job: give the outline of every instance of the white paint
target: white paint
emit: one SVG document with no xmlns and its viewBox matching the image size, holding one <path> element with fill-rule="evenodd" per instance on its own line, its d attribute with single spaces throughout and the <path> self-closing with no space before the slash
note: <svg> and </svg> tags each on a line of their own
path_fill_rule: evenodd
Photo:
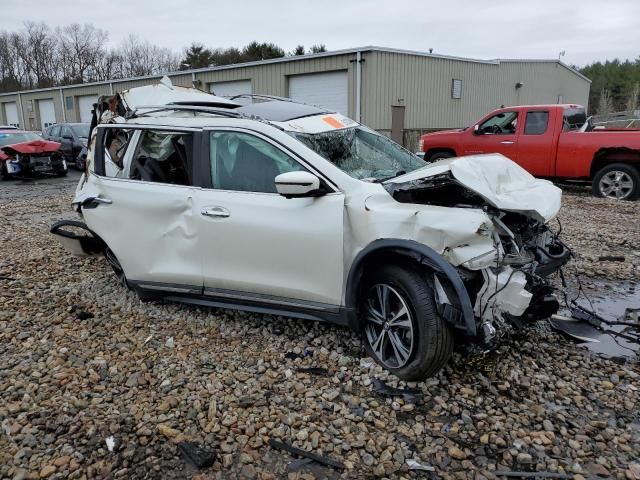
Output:
<svg viewBox="0 0 640 480">
<path fill-rule="evenodd" d="M 216 82 L 209 84 L 209 92 L 219 97 L 231 97 L 236 95 L 249 94 L 253 94 L 251 80 L 239 80 L 235 81 Z M 251 98 L 239 98 L 232 100 L 242 105 L 246 105 L 251 103 Z"/>
<path fill-rule="evenodd" d="M 37 101 L 40 119 L 41 129 L 43 130 L 48 127 L 56 123 L 55 109 L 53 99 L 45 99 Z"/>
<path fill-rule="evenodd" d="M 162 78 L 164 79 L 158 84 L 134 88 L 120 93 L 126 108 L 133 111 L 140 107 L 155 106 L 160 106 L 172 103 L 183 103 L 188 104 L 189 102 L 208 103 L 216 105 L 236 106 L 240 104 L 224 98 L 215 96 L 192 88 L 173 86 L 167 76 Z"/>
<path fill-rule="evenodd" d="M 346 71 L 339 71 L 289 76 L 289 97 L 294 100 L 303 103 L 319 106 L 328 110 L 340 113 L 344 115 L 348 115 L 348 77 Z"/>
<path fill-rule="evenodd" d="M 92 118 L 92 114 L 93 104 L 97 102 L 98 96 L 96 95 L 85 95 L 83 96 L 78 96 L 77 99 L 80 119 L 78 120 L 82 123 L 90 123 Z"/>
<path fill-rule="evenodd" d="M 115 444 L 115 438 L 112 436 L 110 436 L 105 439 L 105 441 L 106 445 L 109 452 L 111 452 L 114 450 Z"/>
<path fill-rule="evenodd" d="M 5 116 L 7 124 L 13 126 L 20 127 L 20 124 L 18 114 L 17 106 L 16 102 L 8 102 L 4 104 Z"/>
</svg>

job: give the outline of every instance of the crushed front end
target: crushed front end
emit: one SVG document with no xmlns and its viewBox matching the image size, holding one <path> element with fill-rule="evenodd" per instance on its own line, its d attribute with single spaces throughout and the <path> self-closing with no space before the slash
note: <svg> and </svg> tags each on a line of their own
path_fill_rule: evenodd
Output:
<svg viewBox="0 0 640 480">
<path fill-rule="evenodd" d="M 570 260 L 570 250 L 548 226 L 548 221 L 557 214 L 560 204 L 560 190 L 546 181 L 535 179 L 504 157 L 490 159 L 501 165 L 503 178 L 491 179 L 482 168 L 489 165 L 481 165 L 487 156 L 479 157 L 479 164 L 460 173 L 461 162 L 465 168 L 471 157 L 455 159 L 432 169 L 433 175 L 416 175 L 412 178 L 396 180 L 384 186 L 397 202 L 450 208 L 452 223 L 457 218 L 465 222 L 461 209 L 483 213 L 485 221 L 479 226 L 469 224 L 469 230 L 474 229 L 465 237 L 460 236 L 450 241 L 441 254 L 456 268 L 467 289 L 476 319 L 478 339 L 486 345 L 492 345 L 495 339 L 511 327 L 521 327 L 533 321 L 549 317 L 559 309 L 559 303 L 547 278 Z M 439 303 L 450 303 L 446 286 L 438 289 Z M 470 259 L 468 253 L 473 248 L 474 256 Z M 512 169 L 506 175 L 504 169 Z"/>
</svg>

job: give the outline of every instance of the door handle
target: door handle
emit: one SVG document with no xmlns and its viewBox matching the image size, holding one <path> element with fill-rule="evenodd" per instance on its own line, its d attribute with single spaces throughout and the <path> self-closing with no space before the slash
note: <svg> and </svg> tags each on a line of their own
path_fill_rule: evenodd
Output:
<svg viewBox="0 0 640 480">
<path fill-rule="evenodd" d="M 512 141 L 502 141 L 499 143 L 506 145 L 510 145 L 515 143 Z"/>
<path fill-rule="evenodd" d="M 99 196 L 94 197 L 89 197 L 82 201 L 81 204 L 82 208 L 87 209 L 91 209 L 95 208 L 100 205 L 108 205 L 112 204 L 112 200 Z"/>
<path fill-rule="evenodd" d="M 213 206 L 211 207 L 203 207 L 201 210 L 201 215 L 210 217 L 225 218 L 230 217 L 230 212 L 226 209 L 222 207 L 218 206 Z"/>
</svg>

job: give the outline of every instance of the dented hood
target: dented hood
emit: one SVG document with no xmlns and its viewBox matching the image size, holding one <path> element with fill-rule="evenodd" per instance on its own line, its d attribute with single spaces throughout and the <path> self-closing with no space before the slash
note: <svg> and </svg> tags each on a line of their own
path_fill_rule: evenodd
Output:
<svg viewBox="0 0 640 480">
<path fill-rule="evenodd" d="M 0 148 L 2 152 L 10 156 L 14 156 L 18 154 L 33 154 L 48 153 L 58 151 L 61 143 L 44 140 L 34 140 L 32 141 L 19 143 L 5 146 Z"/>
<path fill-rule="evenodd" d="M 511 160 L 500 154 L 490 154 L 486 155 L 475 155 L 443 160 L 406 174 L 394 178 L 386 183 L 399 184 L 409 184 L 414 183 L 418 186 L 421 180 L 437 175 L 449 172 L 462 185 L 481 196 L 491 205 L 501 210 L 520 213 L 538 220 L 546 222 L 553 218 L 559 211 L 561 203 L 561 190 L 547 180 L 537 179 Z"/>
<path fill-rule="evenodd" d="M 176 104 L 206 106 L 231 108 L 240 106 L 239 104 L 225 98 L 220 97 L 192 88 L 174 86 L 168 78 L 164 77 L 158 84 L 133 88 L 119 93 L 126 110 L 134 111 L 142 107 L 155 106 L 161 106 L 169 104 Z"/>
</svg>

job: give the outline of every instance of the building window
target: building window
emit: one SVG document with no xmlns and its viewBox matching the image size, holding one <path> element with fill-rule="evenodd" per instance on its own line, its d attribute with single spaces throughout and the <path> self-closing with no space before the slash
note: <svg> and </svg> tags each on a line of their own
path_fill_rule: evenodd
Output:
<svg viewBox="0 0 640 480">
<path fill-rule="evenodd" d="M 73 110 L 73 97 L 71 96 L 67 96 L 65 99 L 66 106 L 66 110 L 69 111 Z"/>
<path fill-rule="evenodd" d="M 451 98 L 454 99 L 461 99 L 462 80 L 458 79 L 452 79 L 451 90 Z"/>
</svg>

